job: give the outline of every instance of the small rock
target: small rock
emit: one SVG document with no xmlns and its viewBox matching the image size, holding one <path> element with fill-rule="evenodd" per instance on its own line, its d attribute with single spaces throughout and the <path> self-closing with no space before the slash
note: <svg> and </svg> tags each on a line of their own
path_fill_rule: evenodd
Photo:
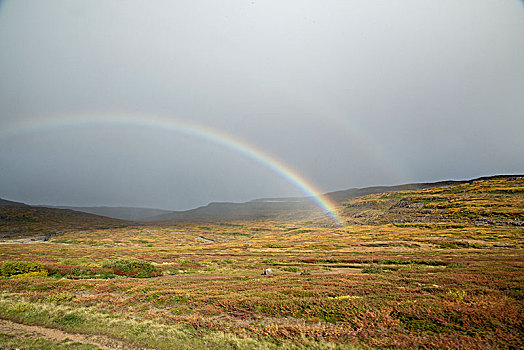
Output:
<svg viewBox="0 0 524 350">
<path fill-rule="evenodd" d="M 261 274 L 264 275 L 274 275 L 273 271 L 271 270 L 273 269 L 265 269 L 263 273 Z"/>
</svg>

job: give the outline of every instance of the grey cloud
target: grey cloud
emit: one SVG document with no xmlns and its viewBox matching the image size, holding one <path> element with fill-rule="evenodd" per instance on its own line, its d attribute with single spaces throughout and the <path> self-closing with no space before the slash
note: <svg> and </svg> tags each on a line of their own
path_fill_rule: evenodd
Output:
<svg viewBox="0 0 524 350">
<path fill-rule="evenodd" d="M 220 200 L 246 200 L 258 197 L 300 195 L 300 191 L 262 165 L 207 141 L 177 134 L 133 127 L 75 128 L 24 134 L 16 138 L 2 137 L 1 129 L 22 120 L 42 118 L 46 116 L 108 113 L 158 115 L 195 122 L 235 135 L 279 158 L 325 191 L 380 184 L 470 177 L 500 173 L 524 173 L 524 98 L 524 25 L 523 6 L 519 1 L 313 1 L 152 1 L 55 1 L 41 2 L 13 0 L 1 2 L 0 16 L 0 196 L 35 203 L 82 205 L 135 205 L 182 209 Z"/>
</svg>

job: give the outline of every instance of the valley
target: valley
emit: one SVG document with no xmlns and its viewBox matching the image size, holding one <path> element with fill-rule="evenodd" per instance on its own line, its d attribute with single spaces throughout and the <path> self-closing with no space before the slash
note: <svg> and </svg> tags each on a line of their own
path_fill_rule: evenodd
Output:
<svg viewBox="0 0 524 350">
<path fill-rule="evenodd" d="M 303 211 L 296 215 L 288 208 L 269 218 L 218 220 L 170 220 L 150 222 L 127 221 L 75 212 L 13 205 L 0 207 L 1 232 L 5 244 L 0 244 L 0 319 L 27 327 L 39 326 L 68 334 L 81 334 L 76 343 L 61 337 L 32 336 L 0 330 L 0 345 L 37 349 L 74 349 L 121 348 L 122 344 L 138 349 L 417 349 L 422 348 L 515 349 L 524 347 L 524 302 L 524 176 L 505 176 L 365 193 L 336 200 L 338 213 L 346 225 L 338 227 L 318 212 L 309 216 Z M 262 275 L 265 269 L 271 269 L 274 275 Z M 100 336 L 103 342 L 89 341 Z"/>
</svg>

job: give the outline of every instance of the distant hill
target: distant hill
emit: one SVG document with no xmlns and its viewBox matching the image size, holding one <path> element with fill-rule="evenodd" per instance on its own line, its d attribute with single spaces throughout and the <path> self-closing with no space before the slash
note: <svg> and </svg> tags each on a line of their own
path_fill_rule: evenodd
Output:
<svg viewBox="0 0 524 350">
<path fill-rule="evenodd" d="M 109 207 L 105 206 L 95 207 L 85 207 L 63 206 L 53 206 L 53 208 L 65 209 L 69 209 L 82 212 L 87 213 L 113 218 L 125 220 L 138 221 L 142 220 L 149 217 L 170 213 L 171 211 L 159 209 L 146 208 L 134 207 Z"/>
<path fill-rule="evenodd" d="M 38 225 L 27 225 L 32 219 L 27 219 L 37 214 L 37 222 L 47 222 L 43 218 L 47 216 L 54 225 L 44 224 L 44 231 L 53 231 L 55 227 L 90 227 L 91 223 L 95 227 L 121 225 L 127 225 L 131 223 L 118 220 L 125 220 L 151 222 L 190 222 L 194 221 L 211 222 L 265 220 L 287 221 L 320 220 L 327 217 L 312 201 L 310 197 L 284 197 L 280 198 L 262 198 L 242 203 L 236 203 L 220 202 L 185 211 L 169 211 L 160 209 L 125 207 L 34 207 L 21 203 L 0 199 L 0 236 L 6 232 L 18 232 L 34 230 Z M 342 208 L 347 201 L 366 196 L 405 191 L 414 191 L 444 187 L 453 187 L 478 181 L 507 180 L 524 176 L 524 175 L 497 175 L 467 180 L 452 180 L 427 183 L 418 183 L 389 186 L 377 186 L 362 188 L 356 188 L 326 193 L 325 196 Z M 6 210 L 16 208 L 26 208 L 26 215 L 12 210 L 9 214 L 5 214 Z M 356 213 L 345 210 L 341 210 L 351 217 L 350 221 L 363 221 L 352 216 Z M 81 225 L 82 219 L 87 224 Z M 26 218 L 20 220 L 20 215 Z M 12 217 L 19 217 L 15 221 Z"/>
<path fill-rule="evenodd" d="M 103 229 L 127 226 L 131 222 L 65 209 L 38 207 L 31 206 L 24 204 L 0 199 L 0 239 L 26 238 L 28 237 L 45 240 L 61 232 L 94 229 Z"/>
<path fill-rule="evenodd" d="M 223 221 L 266 220 L 272 219 L 287 220 L 303 220 L 309 218 L 312 212 L 318 212 L 317 215 L 323 215 L 315 204 L 306 200 L 302 200 L 298 202 L 289 202 L 285 201 L 281 202 L 276 201 L 272 202 L 257 201 L 241 203 L 229 203 L 225 202 L 211 203 L 209 205 L 186 211 L 177 211 L 145 219 L 144 221 L 208 221 L 206 222 Z"/>
<path fill-rule="evenodd" d="M 460 228 L 464 225 L 486 225 L 495 227 L 508 226 L 516 228 L 524 227 L 524 176 L 513 176 L 505 177 L 499 177 L 482 178 L 468 181 L 448 183 L 444 186 L 434 186 L 423 189 L 411 190 L 373 194 L 352 199 L 343 203 L 340 209 L 340 214 L 347 223 L 371 225 L 393 224 L 400 227 L 427 228 L 427 227 Z"/>
<path fill-rule="evenodd" d="M 435 182 L 406 184 L 390 186 L 378 186 L 345 190 L 327 193 L 326 195 L 334 202 L 343 202 L 355 198 L 372 194 L 377 194 L 391 192 L 408 191 L 412 191 L 438 187 L 453 186 L 480 181 L 496 179 L 505 179 L 524 176 L 524 175 L 496 175 L 492 176 L 481 177 L 469 180 L 450 180 Z"/>
<path fill-rule="evenodd" d="M 8 207 L 22 207 L 29 206 L 23 203 L 6 200 L 0 198 L 0 208 L 1 206 Z"/>
<path fill-rule="evenodd" d="M 287 197 L 283 198 L 264 198 L 242 203 L 212 203 L 198 208 L 185 211 L 176 211 L 147 218 L 143 221 L 184 221 L 188 222 L 195 221 L 202 221 L 206 222 L 223 221 L 276 220 L 294 221 L 298 220 L 317 219 L 324 216 L 323 212 L 307 197 Z M 332 192 L 325 194 L 330 200 L 340 205 L 349 200 L 367 195 L 406 191 L 411 191 L 442 187 L 456 186 L 473 182 L 497 179 L 509 179 L 522 176 L 518 175 L 497 175 L 467 180 L 452 180 L 429 183 L 418 183 L 389 186 L 378 186 L 362 188 L 357 188 Z"/>
</svg>

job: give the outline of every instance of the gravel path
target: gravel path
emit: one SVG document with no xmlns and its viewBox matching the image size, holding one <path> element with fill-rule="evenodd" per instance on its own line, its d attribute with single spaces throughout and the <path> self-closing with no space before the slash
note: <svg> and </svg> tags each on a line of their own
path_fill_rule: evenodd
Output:
<svg viewBox="0 0 524 350">
<path fill-rule="evenodd" d="M 0 333 L 7 334 L 23 338 L 28 338 L 32 339 L 39 338 L 43 338 L 55 342 L 60 342 L 65 341 L 76 342 L 86 344 L 93 344 L 104 350 L 113 350 L 117 349 L 126 350 L 149 350 L 146 348 L 141 348 L 132 346 L 121 341 L 104 336 L 96 335 L 88 335 L 72 333 L 68 333 L 60 330 L 39 326 L 33 326 L 22 324 L 0 319 Z"/>
</svg>

